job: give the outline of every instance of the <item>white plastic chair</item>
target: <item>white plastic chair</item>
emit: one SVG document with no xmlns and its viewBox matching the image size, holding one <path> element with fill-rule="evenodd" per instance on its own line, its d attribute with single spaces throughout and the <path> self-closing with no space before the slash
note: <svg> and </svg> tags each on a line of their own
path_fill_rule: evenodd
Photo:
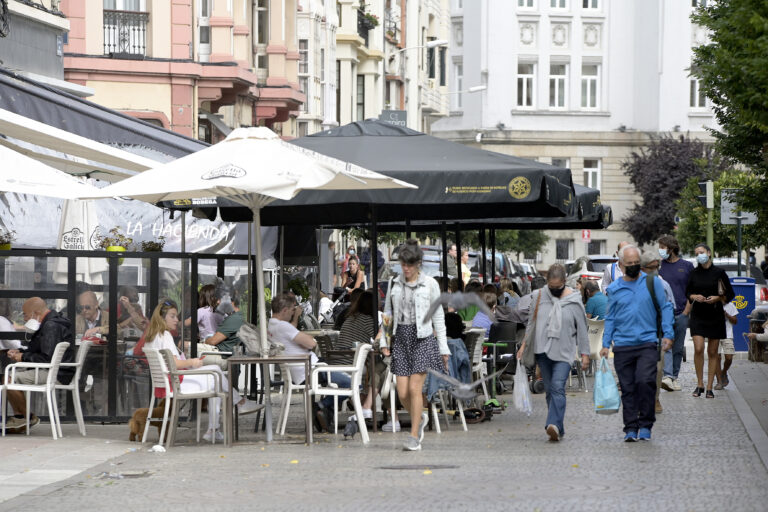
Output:
<svg viewBox="0 0 768 512">
<path fill-rule="evenodd" d="M 596 369 L 596 362 L 599 361 L 600 357 L 599 353 L 602 348 L 602 343 L 605 325 L 605 320 L 596 320 L 587 318 L 588 328 L 588 334 L 590 349 L 590 361 L 592 375 Z"/>
<path fill-rule="evenodd" d="M 471 352 L 471 360 L 473 380 L 479 379 L 487 375 L 487 367 L 482 357 L 483 340 L 485 332 L 484 329 L 475 329 L 466 330 L 466 343 L 467 347 Z M 485 402 L 489 400 L 489 396 L 485 379 L 481 384 Z"/>
<path fill-rule="evenodd" d="M 61 363 L 59 367 L 68 367 L 75 368 L 75 373 L 70 383 L 66 385 L 60 384 L 55 384 L 54 389 L 57 390 L 69 391 L 72 393 L 73 403 L 79 430 L 82 436 L 86 436 L 86 432 L 81 403 L 79 386 L 82 370 L 86 356 L 92 345 L 92 341 L 82 341 L 78 349 L 74 363 Z"/>
<path fill-rule="evenodd" d="M 433 399 L 431 405 L 431 410 L 436 431 L 436 433 L 440 434 L 441 430 L 437 408 L 437 401 L 439 401 L 443 410 L 445 421 L 446 419 L 446 425 L 449 425 L 449 418 L 446 404 L 450 403 L 450 399 L 446 399 L 446 394 L 448 393 L 444 388 L 437 391 L 437 400 Z M 462 424 L 463 430 L 468 431 L 464 414 L 464 408 L 461 400 L 456 399 L 456 402 Z"/>
<path fill-rule="evenodd" d="M 26 435 L 30 434 L 29 422 L 30 416 L 30 393 L 37 392 L 45 394 L 51 426 L 52 436 L 55 440 L 62 435 L 54 389 L 60 364 L 65 352 L 70 346 L 70 342 L 59 342 L 55 348 L 50 363 L 42 363 L 20 362 L 8 365 L 5 369 L 2 389 L 0 393 L 0 409 L 2 413 L 2 436 L 6 435 L 6 410 L 7 390 L 24 391 L 26 400 Z M 48 370 L 48 375 L 45 383 L 39 384 L 20 384 L 15 382 L 17 370 L 26 370 L 34 369 L 37 377 L 38 370 Z"/>
<path fill-rule="evenodd" d="M 356 350 L 352 366 L 339 366 L 333 365 L 317 366 L 312 369 L 311 382 L 311 391 L 314 396 L 322 396 L 347 397 L 352 400 L 359 429 L 364 444 L 369 444 L 369 438 L 363 415 L 359 392 L 362 380 L 363 372 L 368 354 L 373 347 L 368 343 L 361 343 Z M 351 379 L 350 388 L 340 388 L 331 383 L 331 374 L 340 372 L 347 373 Z M 322 371 L 327 374 L 328 386 L 319 386 L 319 375 Z M 334 422 L 338 425 L 338 402 L 334 403 Z"/>
<path fill-rule="evenodd" d="M 304 363 L 298 364 L 279 364 L 283 383 L 282 390 L 281 407 L 276 430 L 280 435 L 284 436 L 291 403 L 291 398 L 294 391 L 299 391 L 303 392 L 304 388 L 304 383 L 298 384 L 294 383 L 290 369 L 293 366 L 299 366 L 303 367 Z"/>
</svg>

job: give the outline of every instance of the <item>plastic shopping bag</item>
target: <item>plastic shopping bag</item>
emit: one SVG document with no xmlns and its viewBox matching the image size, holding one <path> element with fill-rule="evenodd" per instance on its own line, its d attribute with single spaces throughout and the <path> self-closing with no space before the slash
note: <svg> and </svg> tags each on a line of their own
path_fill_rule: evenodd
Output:
<svg viewBox="0 0 768 512">
<path fill-rule="evenodd" d="M 605 357 L 602 357 L 600 363 L 599 368 L 595 375 L 594 398 L 594 402 L 595 412 L 599 414 L 613 414 L 618 413 L 620 406 L 620 395 L 615 380 Z"/>
<path fill-rule="evenodd" d="M 529 388 L 526 370 L 518 358 L 516 372 L 514 378 L 513 398 L 515 407 L 518 411 L 522 412 L 529 416 L 530 416 L 533 411 L 531 396 Z"/>
</svg>

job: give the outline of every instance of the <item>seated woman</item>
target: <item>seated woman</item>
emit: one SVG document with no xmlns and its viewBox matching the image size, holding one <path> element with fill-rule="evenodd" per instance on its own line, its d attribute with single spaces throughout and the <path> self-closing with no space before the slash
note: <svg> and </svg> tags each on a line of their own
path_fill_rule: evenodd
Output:
<svg viewBox="0 0 768 512">
<path fill-rule="evenodd" d="M 511 308 L 515 307 L 520 298 L 519 294 L 515 292 L 513 287 L 514 283 L 513 284 L 509 278 L 501 278 L 499 288 L 498 305 L 507 306 Z"/>
<path fill-rule="evenodd" d="M 224 319 L 223 315 L 215 310 L 221 301 L 214 284 L 207 284 L 200 288 L 198 300 L 197 320 L 198 330 L 198 336 L 201 343 L 205 342 L 206 338 L 213 336 Z M 185 326 L 191 326 L 191 317 L 185 320 Z"/>
<path fill-rule="evenodd" d="M 373 294 L 372 290 L 365 290 L 352 305 L 339 333 L 339 337 L 334 348 L 340 350 L 355 350 L 357 343 L 369 343 L 373 334 L 374 322 L 372 314 L 373 302 Z M 362 405 L 364 418 L 372 418 L 372 401 L 375 394 L 373 388 L 369 385 L 365 385 L 369 391 Z M 376 367 L 377 381 L 378 387 L 380 387 L 387 366 L 378 360 Z M 353 365 L 353 355 L 339 356 L 338 362 L 333 364 L 348 365 Z M 382 353 L 385 357 L 389 355 L 389 348 L 382 348 Z M 376 340 L 380 339 L 382 333 L 379 327 Z M 366 381 L 371 380 L 366 374 Z"/>
<path fill-rule="evenodd" d="M 485 336 L 488 337 L 492 323 L 494 322 L 494 317 L 493 313 L 497 304 L 497 299 L 495 295 L 490 293 L 481 293 L 481 298 L 484 300 L 490 311 L 490 316 L 479 310 L 474 317 L 471 324 L 473 328 L 481 328 L 485 329 Z"/>
<path fill-rule="evenodd" d="M 179 352 L 170 331 L 175 330 L 178 325 L 178 308 L 174 301 L 166 299 L 158 304 L 153 313 L 148 330 L 145 337 L 149 341 L 145 343 L 144 350 L 152 349 L 156 350 L 169 349 L 173 354 L 178 369 L 195 369 L 200 368 L 214 371 L 220 374 L 222 389 L 229 389 L 229 383 L 219 366 L 211 365 L 204 366 L 203 358 L 186 359 L 184 354 Z M 181 392 L 190 393 L 214 390 L 214 377 L 209 375 L 185 375 L 181 381 Z M 225 436 L 220 432 L 219 421 L 219 414 L 221 407 L 221 398 L 209 399 L 208 406 L 209 415 L 208 422 L 208 429 L 203 438 L 208 442 L 215 434 L 215 439 L 223 441 Z M 254 411 L 259 407 L 257 403 L 240 396 L 237 390 L 233 389 L 233 403 L 239 407 L 238 412 L 242 414 Z"/>
<path fill-rule="evenodd" d="M 121 329 L 135 329 L 142 332 L 147 328 L 149 321 L 145 316 L 139 303 L 139 294 L 135 287 L 131 286 L 121 286 L 118 290 L 118 294 L 119 298 L 117 308 L 118 327 Z"/>
</svg>

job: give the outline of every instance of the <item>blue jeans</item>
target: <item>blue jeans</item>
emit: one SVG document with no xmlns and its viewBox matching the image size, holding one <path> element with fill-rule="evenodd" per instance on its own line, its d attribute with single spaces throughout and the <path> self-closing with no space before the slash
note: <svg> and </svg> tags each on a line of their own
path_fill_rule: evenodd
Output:
<svg viewBox="0 0 768 512">
<path fill-rule="evenodd" d="M 539 366 L 545 387 L 546 393 L 546 400 L 548 407 L 548 413 L 545 427 L 551 424 L 557 427 L 561 435 L 565 434 L 564 427 L 564 418 L 566 407 L 565 385 L 571 370 L 571 365 L 566 362 L 551 360 L 545 353 L 535 355 L 536 361 Z"/>
<path fill-rule="evenodd" d="M 677 380 L 679 373 L 685 348 L 684 343 L 689 320 L 689 316 L 681 314 L 675 316 L 674 325 L 674 341 L 672 349 L 664 353 L 664 370 L 663 368 L 664 377 L 671 377 Z"/>
<path fill-rule="evenodd" d="M 348 374 L 338 372 L 330 373 L 331 377 L 331 382 L 337 384 L 339 388 L 350 388 L 351 384 L 351 380 Z M 325 408 L 333 408 L 334 398 L 333 396 L 325 396 L 320 401 L 321 406 Z M 320 385 L 327 386 L 327 373 L 320 372 L 318 378 Z"/>
</svg>

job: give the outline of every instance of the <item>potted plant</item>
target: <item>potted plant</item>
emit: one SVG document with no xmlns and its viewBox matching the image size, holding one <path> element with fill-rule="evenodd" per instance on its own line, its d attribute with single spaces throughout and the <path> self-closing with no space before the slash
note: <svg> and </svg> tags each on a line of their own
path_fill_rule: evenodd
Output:
<svg viewBox="0 0 768 512">
<path fill-rule="evenodd" d="M 159 236 L 157 240 L 148 240 L 142 241 L 140 245 L 142 252 L 162 252 L 165 244 L 165 236 Z"/>
<path fill-rule="evenodd" d="M 369 30 L 374 28 L 379 25 L 379 17 L 374 14 L 370 14 L 372 13 L 365 12 L 364 15 L 365 24 Z"/>
<path fill-rule="evenodd" d="M 15 231 L 0 230 L 0 250 L 10 250 L 12 241 L 16 239 L 16 235 Z"/>
<path fill-rule="evenodd" d="M 132 247 L 133 239 L 123 234 L 118 226 L 109 230 L 108 235 L 99 235 L 97 238 L 97 245 L 102 248 L 103 248 L 108 252 L 124 252 Z M 124 259 L 120 258 L 117 263 L 122 265 Z"/>
</svg>

